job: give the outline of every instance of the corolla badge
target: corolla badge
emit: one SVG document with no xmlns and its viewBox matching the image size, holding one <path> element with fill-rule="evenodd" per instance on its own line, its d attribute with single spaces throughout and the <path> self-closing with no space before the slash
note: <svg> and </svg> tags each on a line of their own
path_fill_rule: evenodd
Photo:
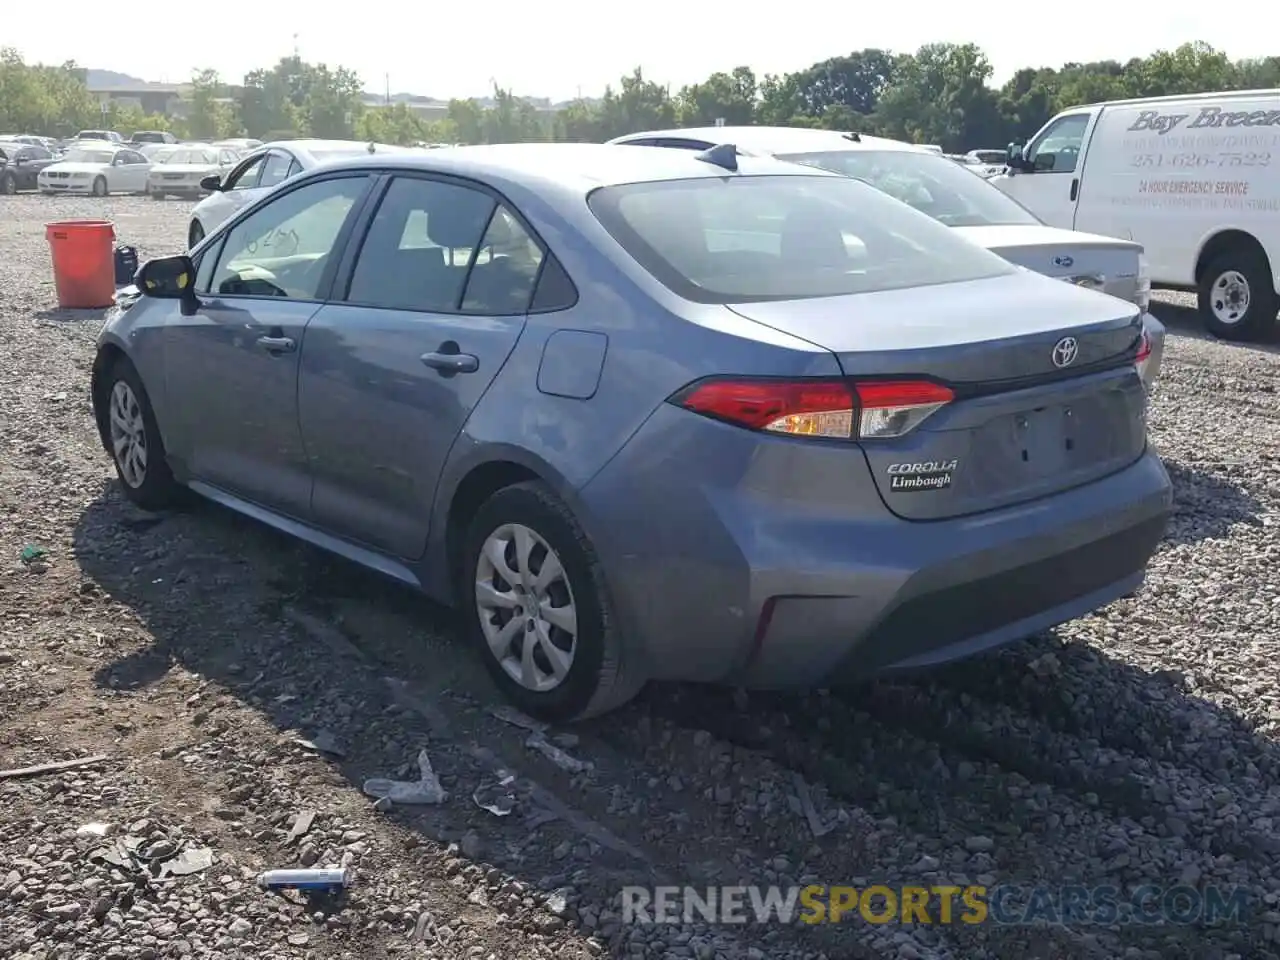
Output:
<svg viewBox="0 0 1280 960">
<path fill-rule="evenodd" d="M 1074 259 L 1068 255 L 1061 255 L 1053 257 L 1052 263 L 1056 267 L 1066 269 L 1072 267 L 1074 264 Z"/>
<path fill-rule="evenodd" d="M 1055 344 L 1051 355 L 1053 364 L 1059 368 L 1064 368 L 1073 363 L 1078 354 L 1078 341 L 1073 337 L 1064 337 Z"/>
</svg>

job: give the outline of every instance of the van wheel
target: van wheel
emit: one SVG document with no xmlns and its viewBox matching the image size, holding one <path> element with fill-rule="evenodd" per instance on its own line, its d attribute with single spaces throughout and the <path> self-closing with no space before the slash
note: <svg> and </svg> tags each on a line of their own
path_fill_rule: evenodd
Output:
<svg viewBox="0 0 1280 960">
<path fill-rule="evenodd" d="M 1206 329 L 1214 335 L 1223 339 L 1241 341 L 1263 339 L 1274 330 L 1280 305 L 1266 258 L 1258 251 L 1245 247 L 1237 247 L 1215 257 L 1204 272 L 1199 287 L 1199 310 Z"/>
<path fill-rule="evenodd" d="M 594 548 L 566 505 L 545 484 L 530 481 L 501 489 L 479 508 L 466 535 L 459 588 L 473 641 L 492 678 L 509 700 L 526 713 L 549 722 L 567 722 L 597 715 L 621 706 L 637 694 L 645 682 L 626 655 Z"/>
</svg>

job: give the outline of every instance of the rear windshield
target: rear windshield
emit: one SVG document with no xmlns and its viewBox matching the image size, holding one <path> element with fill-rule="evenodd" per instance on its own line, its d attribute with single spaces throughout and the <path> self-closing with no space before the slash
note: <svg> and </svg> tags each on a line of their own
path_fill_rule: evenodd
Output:
<svg viewBox="0 0 1280 960">
<path fill-rule="evenodd" d="M 822 168 L 863 180 L 949 226 L 1034 225 L 1040 223 L 1035 216 L 994 186 L 943 156 L 909 151 L 848 150 L 814 153 L 779 155 L 779 158 Z"/>
<path fill-rule="evenodd" d="M 659 281 L 685 299 L 706 303 L 733 303 L 831 296 L 964 281 L 1010 274 L 1014 266 L 858 180 L 822 176 L 758 176 L 650 182 L 599 188 L 587 200 L 594 214 L 623 248 Z"/>
</svg>

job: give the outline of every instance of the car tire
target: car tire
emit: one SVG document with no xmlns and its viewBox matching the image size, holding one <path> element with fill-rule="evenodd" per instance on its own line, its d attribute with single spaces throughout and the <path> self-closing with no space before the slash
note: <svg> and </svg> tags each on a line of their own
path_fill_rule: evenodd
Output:
<svg viewBox="0 0 1280 960">
<path fill-rule="evenodd" d="M 9 195 L 15 195 L 18 191 L 18 186 L 16 178 L 11 174 L 7 174 L 0 178 L 0 194 Z"/>
<path fill-rule="evenodd" d="M 102 382 L 101 400 L 104 411 L 104 444 L 111 457 L 123 490 L 128 499 L 145 510 L 154 511 L 176 506 L 184 499 L 185 488 L 177 483 L 167 462 L 167 455 L 147 393 L 137 372 L 129 361 L 120 358 L 113 365 Z"/>
<path fill-rule="evenodd" d="M 165 194 L 163 192 L 151 191 L 149 195 L 152 200 L 159 201 L 163 200 L 165 198 Z"/>
<path fill-rule="evenodd" d="M 108 194 L 108 184 L 104 177 L 99 176 L 94 181 L 92 187 L 92 195 L 96 197 L 106 197 Z"/>
<path fill-rule="evenodd" d="M 464 542 L 459 591 L 469 633 L 496 685 L 513 704 L 533 717 L 555 724 L 583 719 L 617 709 L 638 694 L 645 681 L 626 654 L 598 558 L 591 543 L 567 506 L 543 483 L 534 481 L 502 488 L 483 503 L 470 523 Z M 516 541 L 525 536 L 533 546 L 526 556 L 528 569 L 520 572 Z M 560 569 L 546 585 L 533 583 L 553 558 Z M 491 559 L 498 550 L 510 576 L 522 573 L 517 584 L 506 580 L 499 571 L 504 567 Z M 524 659 L 517 663 L 519 653 L 534 668 L 520 680 Z M 552 658 L 559 660 L 563 674 L 556 678 Z M 560 610 L 553 622 L 540 611 Z M 536 608 L 513 606 L 527 602 L 528 598 L 539 604 Z M 503 626 L 521 624 L 503 633 Z"/>
<path fill-rule="evenodd" d="M 1199 310 L 1203 324 L 1210 333 L 1225 340 L 1243 341 L 1264 339 L 1275 330 L 1280 303 L 1264 253 L 1249 247 L 1236 247 L 1214 257 L 1203 273 L 1198 292 Z"/>
<path fill-rule="evenodd" d="M 192 249 L 200 243 L 205 238 L 205 233 L 199 220 L 193 219 L 189 228 L 188 245 L 188 249 Z"/>
</svg>

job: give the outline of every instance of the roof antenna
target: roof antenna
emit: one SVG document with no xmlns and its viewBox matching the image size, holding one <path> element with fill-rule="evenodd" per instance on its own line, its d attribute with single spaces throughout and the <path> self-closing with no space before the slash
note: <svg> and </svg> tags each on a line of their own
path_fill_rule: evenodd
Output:
<svg viewBox="0 0 1280 960">
<path fill-rule="evenodd" d="M 733 144 L 726 143 L 716 145 L 695 155 L 697 159 L 713 164 L 734 173 L 738 170 L 737 149 Z"/>
</svg>

